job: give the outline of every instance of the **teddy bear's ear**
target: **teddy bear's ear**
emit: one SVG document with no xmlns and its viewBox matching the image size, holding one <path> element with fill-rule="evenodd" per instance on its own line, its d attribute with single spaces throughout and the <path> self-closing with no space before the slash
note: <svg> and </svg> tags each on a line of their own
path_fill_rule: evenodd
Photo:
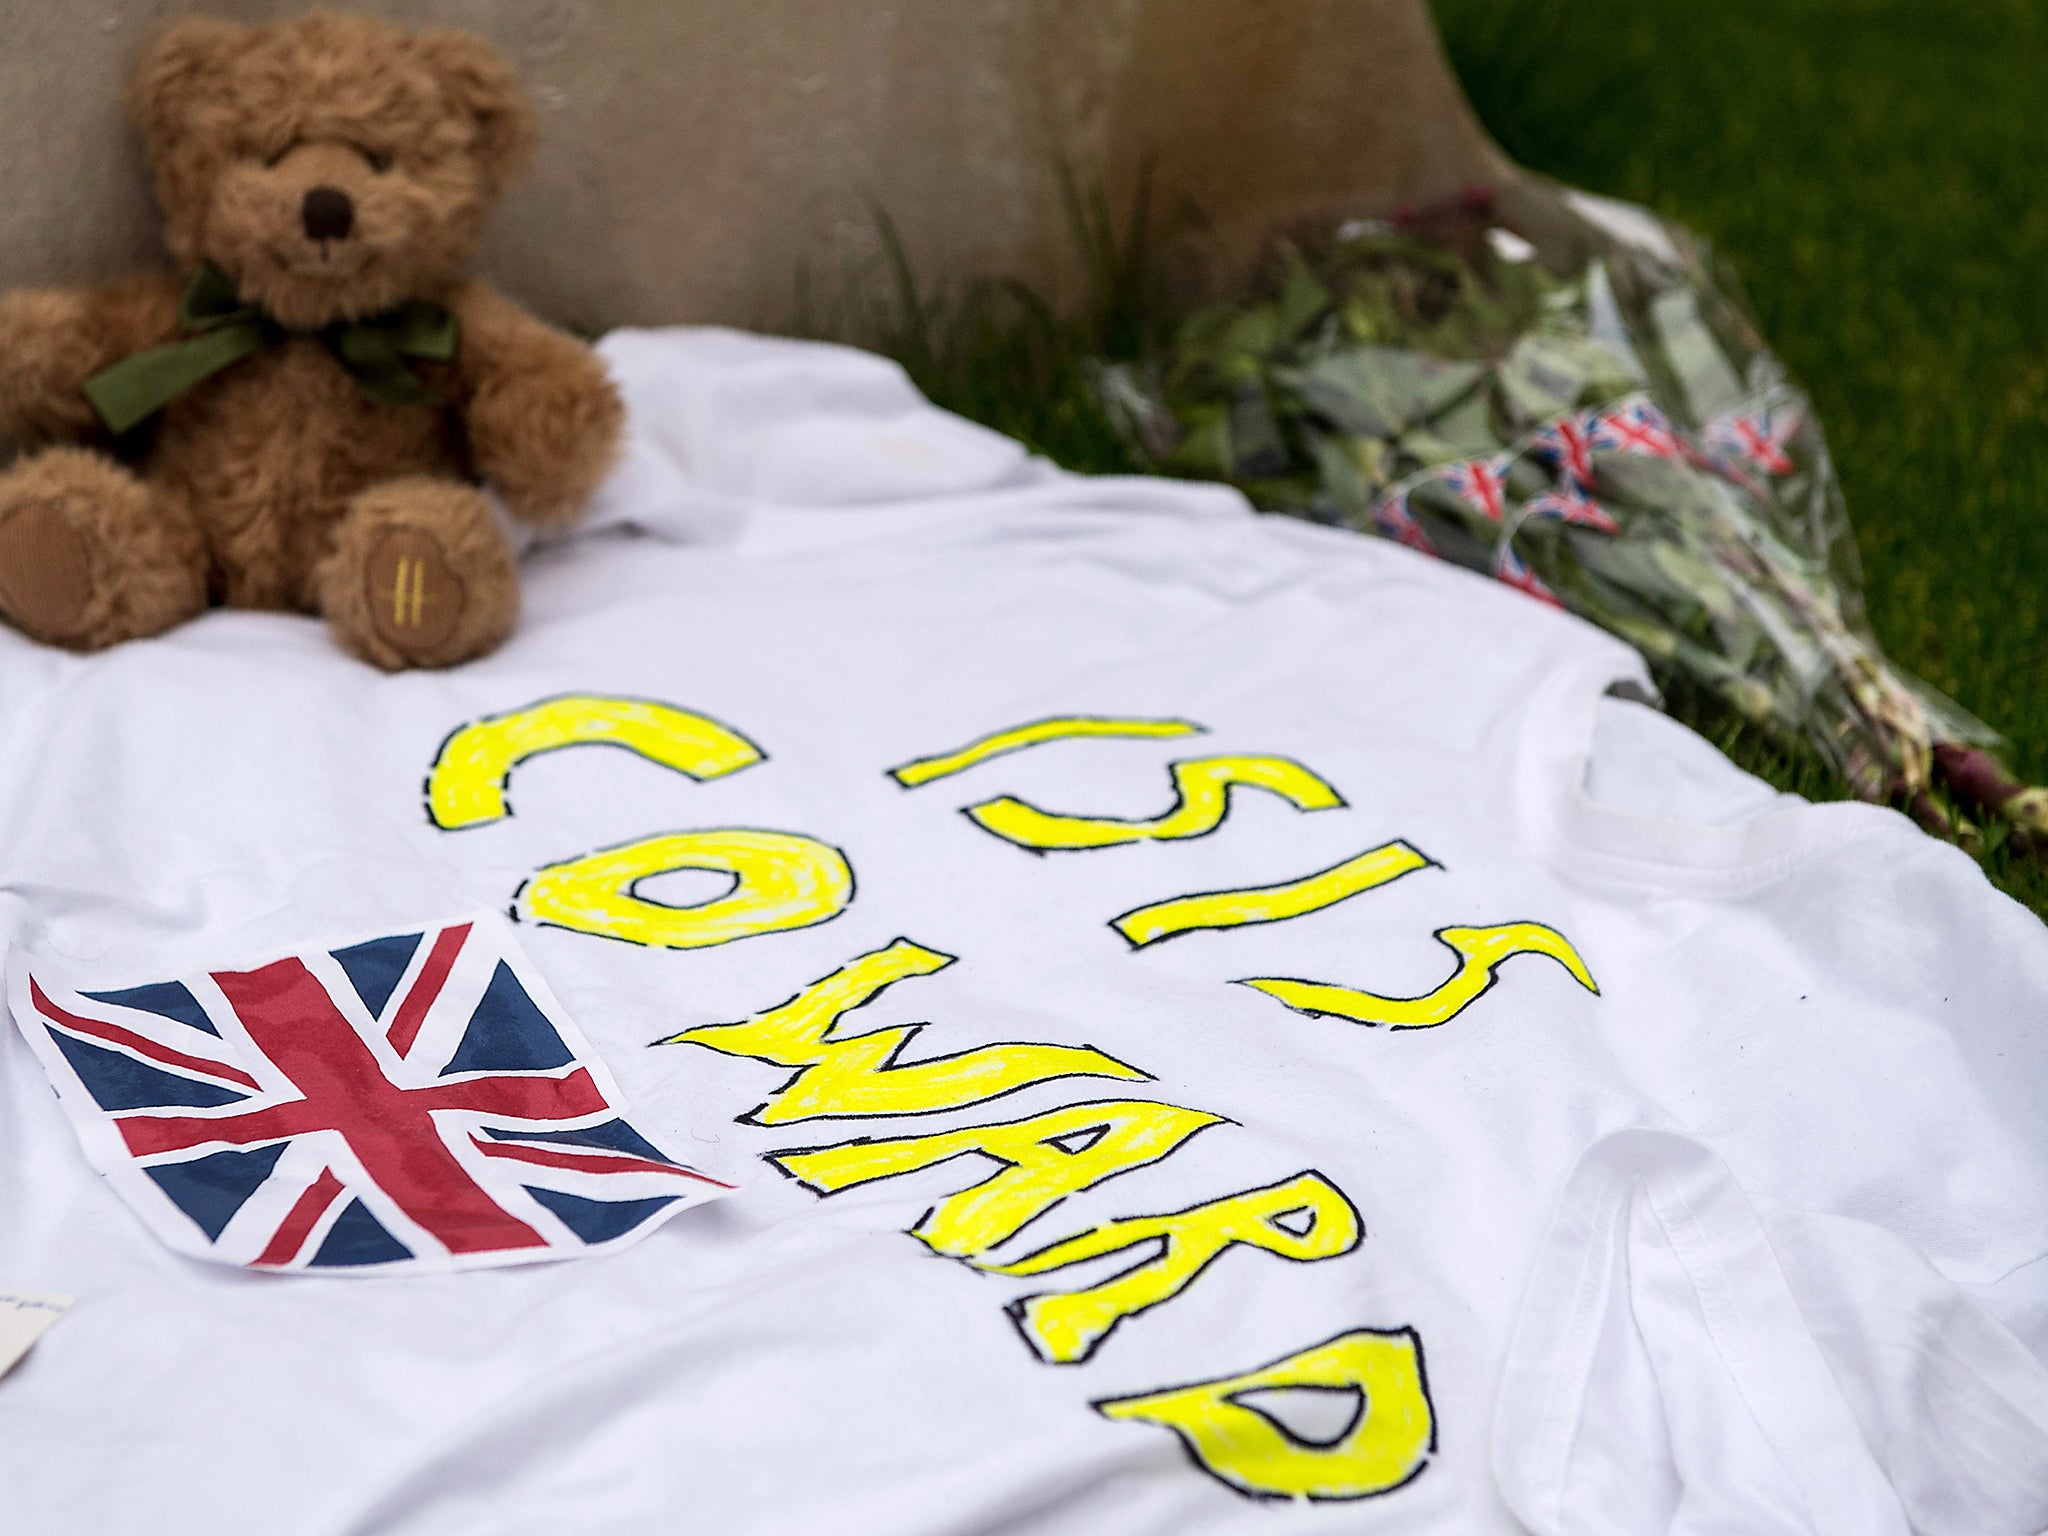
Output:
<svg viewBox="0 0 2048 1536">
<path fill-rule="evenodd" d="M 254 28 L 206 17 L 190 17 L 173 23 L 159 32 L 145 51 L 129 86 L 128 112 L 154 145 L 177 133 L 193 109 L 216 95 L 218 84 L 228 65 L 253 39 Z"/>
<path fill-rule="evenodd" d="M 475 150 L 494 194 L 525 168 L 538 144 L 538 127 L 533 108 L 510 63 L 480 36 L 456 29 L 430 28 L 416 34 L 413 44 L 436 72 L 454 105 L 469 115 L 475 124 Z"/>
<path fill-rule="evenodd" d="M 166 219 L 166 241 L 179 259 L 190 259 L 212 167 L 233 133 L 232 94 L 222 87 L 234 60 L 257 36 L 254 28 L 210 18 L 195 17 L 177 21 L 160 32 L 146 50 L 131 81 L 127 97 L 128 114 L 144 134 Z"/>
</svg>

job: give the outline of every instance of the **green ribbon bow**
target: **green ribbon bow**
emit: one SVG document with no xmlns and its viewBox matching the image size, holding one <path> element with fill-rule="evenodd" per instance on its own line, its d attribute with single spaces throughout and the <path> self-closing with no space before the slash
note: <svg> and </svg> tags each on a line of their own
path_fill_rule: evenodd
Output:
<svg viewBox="0 0 2048 1536">
<path fill-rule="evenodd" d="M 136 354 L 92 376 L 82 391 L 109 430 L 117 436 L 130 430 L 209 377 L 243 359 L 287 339 L 291 333 L 239 297 L 232 279 L 208 262 L 195 273 L 181 299 L 178 317 L 186 338 Z M 339 363 L 373 399 L 398 405 L 434 400 L 435 394 L 407 365 L 406 358 L 443 362 L 454 359 L 458 340 L 458 321 L 445 307 L 423 301 L 411 301 L 387 312 L 358 321 L 336 321 L 316 333 Z"/>
</svg>

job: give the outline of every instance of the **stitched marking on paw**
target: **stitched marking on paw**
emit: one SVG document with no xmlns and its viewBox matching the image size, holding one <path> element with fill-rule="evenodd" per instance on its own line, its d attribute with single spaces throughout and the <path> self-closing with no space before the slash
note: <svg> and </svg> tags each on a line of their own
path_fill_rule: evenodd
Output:
<svg viewBox="0 0 2048 1536">
<path fill-rule="evenodd" d="M 373 549 L 366 575 L 371 623 L 382 640 L 410 656 L 422 655 L 445 643 L 459 625 L 466 595 L 438 542 L 423 530 L 400 527 L 387 531 Z"/>
</svg>

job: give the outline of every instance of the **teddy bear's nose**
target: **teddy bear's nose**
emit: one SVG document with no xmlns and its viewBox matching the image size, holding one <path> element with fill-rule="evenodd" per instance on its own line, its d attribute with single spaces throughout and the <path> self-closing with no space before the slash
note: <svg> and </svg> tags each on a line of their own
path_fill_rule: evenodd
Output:
<svg viewBox="0 0 2048 1536">
<path fill-rule="evenodd" d="M 307 238 L 318 241 L 347 238 L 353 223 L 353 204 L 348 194 L 336 188 L 322 185 L 314 187 L 305 193 L 302 205 L 302 221 Z"/>
</svg>

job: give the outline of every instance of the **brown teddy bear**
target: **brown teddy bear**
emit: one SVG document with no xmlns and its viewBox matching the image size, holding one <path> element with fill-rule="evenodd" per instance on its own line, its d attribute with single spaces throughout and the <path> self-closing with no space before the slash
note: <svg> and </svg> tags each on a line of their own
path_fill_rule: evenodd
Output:
<svg viewBox="0 0 2048 1536">
<path fill-rule="evenodd" d="M 488 651 L 508 633 L 518 609 L 514 557 L 479 480 L 520 520 L 543 529 L 570 524 L 615 459 L 623 408 L 595 354 L 457 270 L 474 250 L 485 211 L 534 148 L 536 121 L 508 64 L 478 37 L 443 29 L 410 33 L 369 18 L 320 12 L 267 28 L 187 19 L 159 36 L 135 75 L 129 105 L 148 147 L 175 269 L 105 286 L 0 295 L 0 433 L 26 450 L 0 477 L 0 614 L 36 639 L 82 650 L 161 632 L 208 604 L 321 612 L 344 645 L 383 668 L 449 665 Z"/>
</svg>

